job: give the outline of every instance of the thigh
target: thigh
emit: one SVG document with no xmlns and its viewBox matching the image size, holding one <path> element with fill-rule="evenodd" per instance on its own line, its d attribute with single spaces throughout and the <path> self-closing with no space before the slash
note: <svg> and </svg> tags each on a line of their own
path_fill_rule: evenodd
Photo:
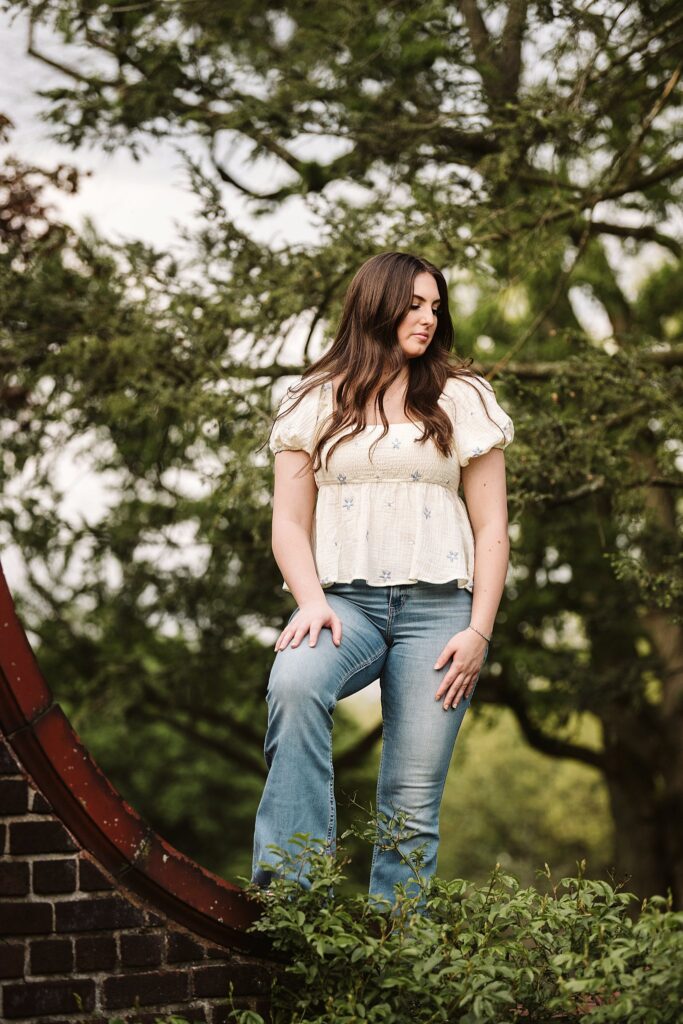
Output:
<svg viewBox="0 0 683 1024">
<path fill-rule="evenodd" d="M 309 643 L 309 634 L 302 638 L 298 646 L 292 649 L 291 643 L 277 653 L 271 670 L 267 693 L 314 694 L 323 699 L 327 706 L 333 708 L 336 701 L 357 692 L 375 681 L 381 673 L 388 651 L 388 646 L 381 631 L 356 604 L 340 595 L 328 592 L 326 599 L 339 618 L 342 626 L 341 644 L 336 647 L 329 627 L 323 627 L 314 646 Z M 289 618 L 290 623 L 299 608 L 295 608 Z"/>
<path fill-rule="evenodd" d="M 451 664 L 450 660 L 439 670 L 433 669 L 434 663 L 450 638 L 470 623 L 472 594 L 454 584 L 417 584 L 407 595 L 405 602 L 394 620 L 394 641 L 388 653 L 381 676 L 381 687 L 384 730 L 383 771 L 413 787 L 443 784 L 459 728 L 472 698 L 460 701 L 457 707 L 444 710 L 442 700 L 435 700 L 436 690 Z"/>
</svg>

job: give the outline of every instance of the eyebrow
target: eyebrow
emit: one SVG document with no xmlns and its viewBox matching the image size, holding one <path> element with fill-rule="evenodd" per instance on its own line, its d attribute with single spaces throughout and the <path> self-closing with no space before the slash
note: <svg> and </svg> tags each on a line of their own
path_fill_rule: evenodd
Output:
<svg viewBox="0 0 683 1024">
<path fill-rule="evenodd" d="M 426 301 L 423 296 L 421 296 L 416 293 L 415 292 L 413 297 L 418 299 L 422 301 Z M 433 300 L 434 303 L 439 303 L 441 302 L 440 298 L 438 298 Z"/>
</svg>

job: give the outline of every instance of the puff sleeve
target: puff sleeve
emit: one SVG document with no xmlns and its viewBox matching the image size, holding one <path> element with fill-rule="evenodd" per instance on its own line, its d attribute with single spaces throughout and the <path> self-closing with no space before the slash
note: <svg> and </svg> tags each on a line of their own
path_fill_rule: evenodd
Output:
<svg viewBox="0 0 683 1024">
<path fill-rule="evenodd" d="M 303 450 L 312 456 L 314 437 L 317 423 L 319 399 L 319 388 L 314 388 L 308 391 L 295 408 L 293 407 L 299 396 L 299 392 L 293 395 L 289 387 L 280 403 L 277 414 L 283 416 L 275 421 L 269 440 L 269 448 L 274 455 L 283 450 Z M 300 378 L 294 384 L 299 383 Z"/>
<path fill-rule="evenodd" d="M 454 429 L 455 439 L 460 465 L 465 466 L 469 464 L 471 458 L 484 454 L 493 448 L 505 449 L 514 439 L 514 424 L 507 412 L 498 404 L 492 384 L 477 374 L 475 378 L 461 379 L 450 379 L 450 394 L 455 404 Z M 484 406 L 475 392 L 475 387 L 481 396 Z M 491 418 L 487 417 L 486 410 Z"/>
</svg>

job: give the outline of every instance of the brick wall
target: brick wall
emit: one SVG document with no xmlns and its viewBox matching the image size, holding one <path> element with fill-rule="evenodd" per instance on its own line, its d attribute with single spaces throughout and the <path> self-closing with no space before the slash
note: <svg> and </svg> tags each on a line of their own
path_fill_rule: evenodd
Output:
<svg viewBox="0 0 683 1024">
<path fill-rule="evenodd" d="M 203 868 L 171 846 L 123 800 L 84 747 L 46 683 L 18 617 L 0 565 L 0 1021 L 68 1022 L 153 1022 L 172 1013 L 187 1020 L 217 1024 L 230 1018 L 230 984 L 235 1007 L 257 1009 L 266 1017 L 271 982 L 279 967 L 262 935 L 248 931 L 259 910 L 236 885 Z"/>
<path fill-rule="evenodd" d="M 228 991 L 232 981 L 234 1005 L 260 1010 L 265 1016 L 272 966 L 267 960 L 220 947 L 178 926 L 116 881 L 79 843 L 59 819 L 4 740 L 0 739 L 0 964 L 0 1021 L 29 1020 L 108 1022 L 117 1017 L 127 1021 L 154 1021 L 159 1015 L 173 1012 L 190 1020 L 218 1024 L 228 1019 Z"/>
</svg>

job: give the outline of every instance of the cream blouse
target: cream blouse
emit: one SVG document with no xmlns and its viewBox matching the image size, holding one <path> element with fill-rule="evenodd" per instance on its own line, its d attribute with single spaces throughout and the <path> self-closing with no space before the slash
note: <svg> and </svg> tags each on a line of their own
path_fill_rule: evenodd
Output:
<svg viewBox="0 0 683 1024">
<path fill-rule="evenodd" d="M 458 587 L 473 590 L 474 538 L 465 503 L 458 493 L 461 466 L 494 447 L 505 449 L 514 439 L 513 421 L 497 402 L 492 386 L 479 376 L 469 384 L 451 377 L 439 399 L 453 421 L 456 454 L 446 459 L 431 439 L 423 444 L 417 443 L 423 427 L 412 423 L 390 423 L 387 434 L 375 447 L 370 462 L 369 446 L 383 432 L 383 424 L 366 426 L 353 441 L 341 443 L 324 467 L 325 455 L 340 433 L 323 447 L 323 467 L 314 473 L 318 491 L 311 543 L 321 587 L 361 579 L 374 586 L 415 583 L 420 580 L 438 583 L 457 580 Z M 327 382 L 309 391 L 298 406 L 275 423 L 268 443 L 273 455 L 283 450 L 304 450 L 311 456 L 318 430 L 333 411 L 332 382 Z M 277 412 L 288 409 L 296 397 L 286 393 Z M 489 421 L 473 388 L 478 388 L 494 422 Z M 282 589 L 291 591 L 284 581 Z"/>
</svg>

